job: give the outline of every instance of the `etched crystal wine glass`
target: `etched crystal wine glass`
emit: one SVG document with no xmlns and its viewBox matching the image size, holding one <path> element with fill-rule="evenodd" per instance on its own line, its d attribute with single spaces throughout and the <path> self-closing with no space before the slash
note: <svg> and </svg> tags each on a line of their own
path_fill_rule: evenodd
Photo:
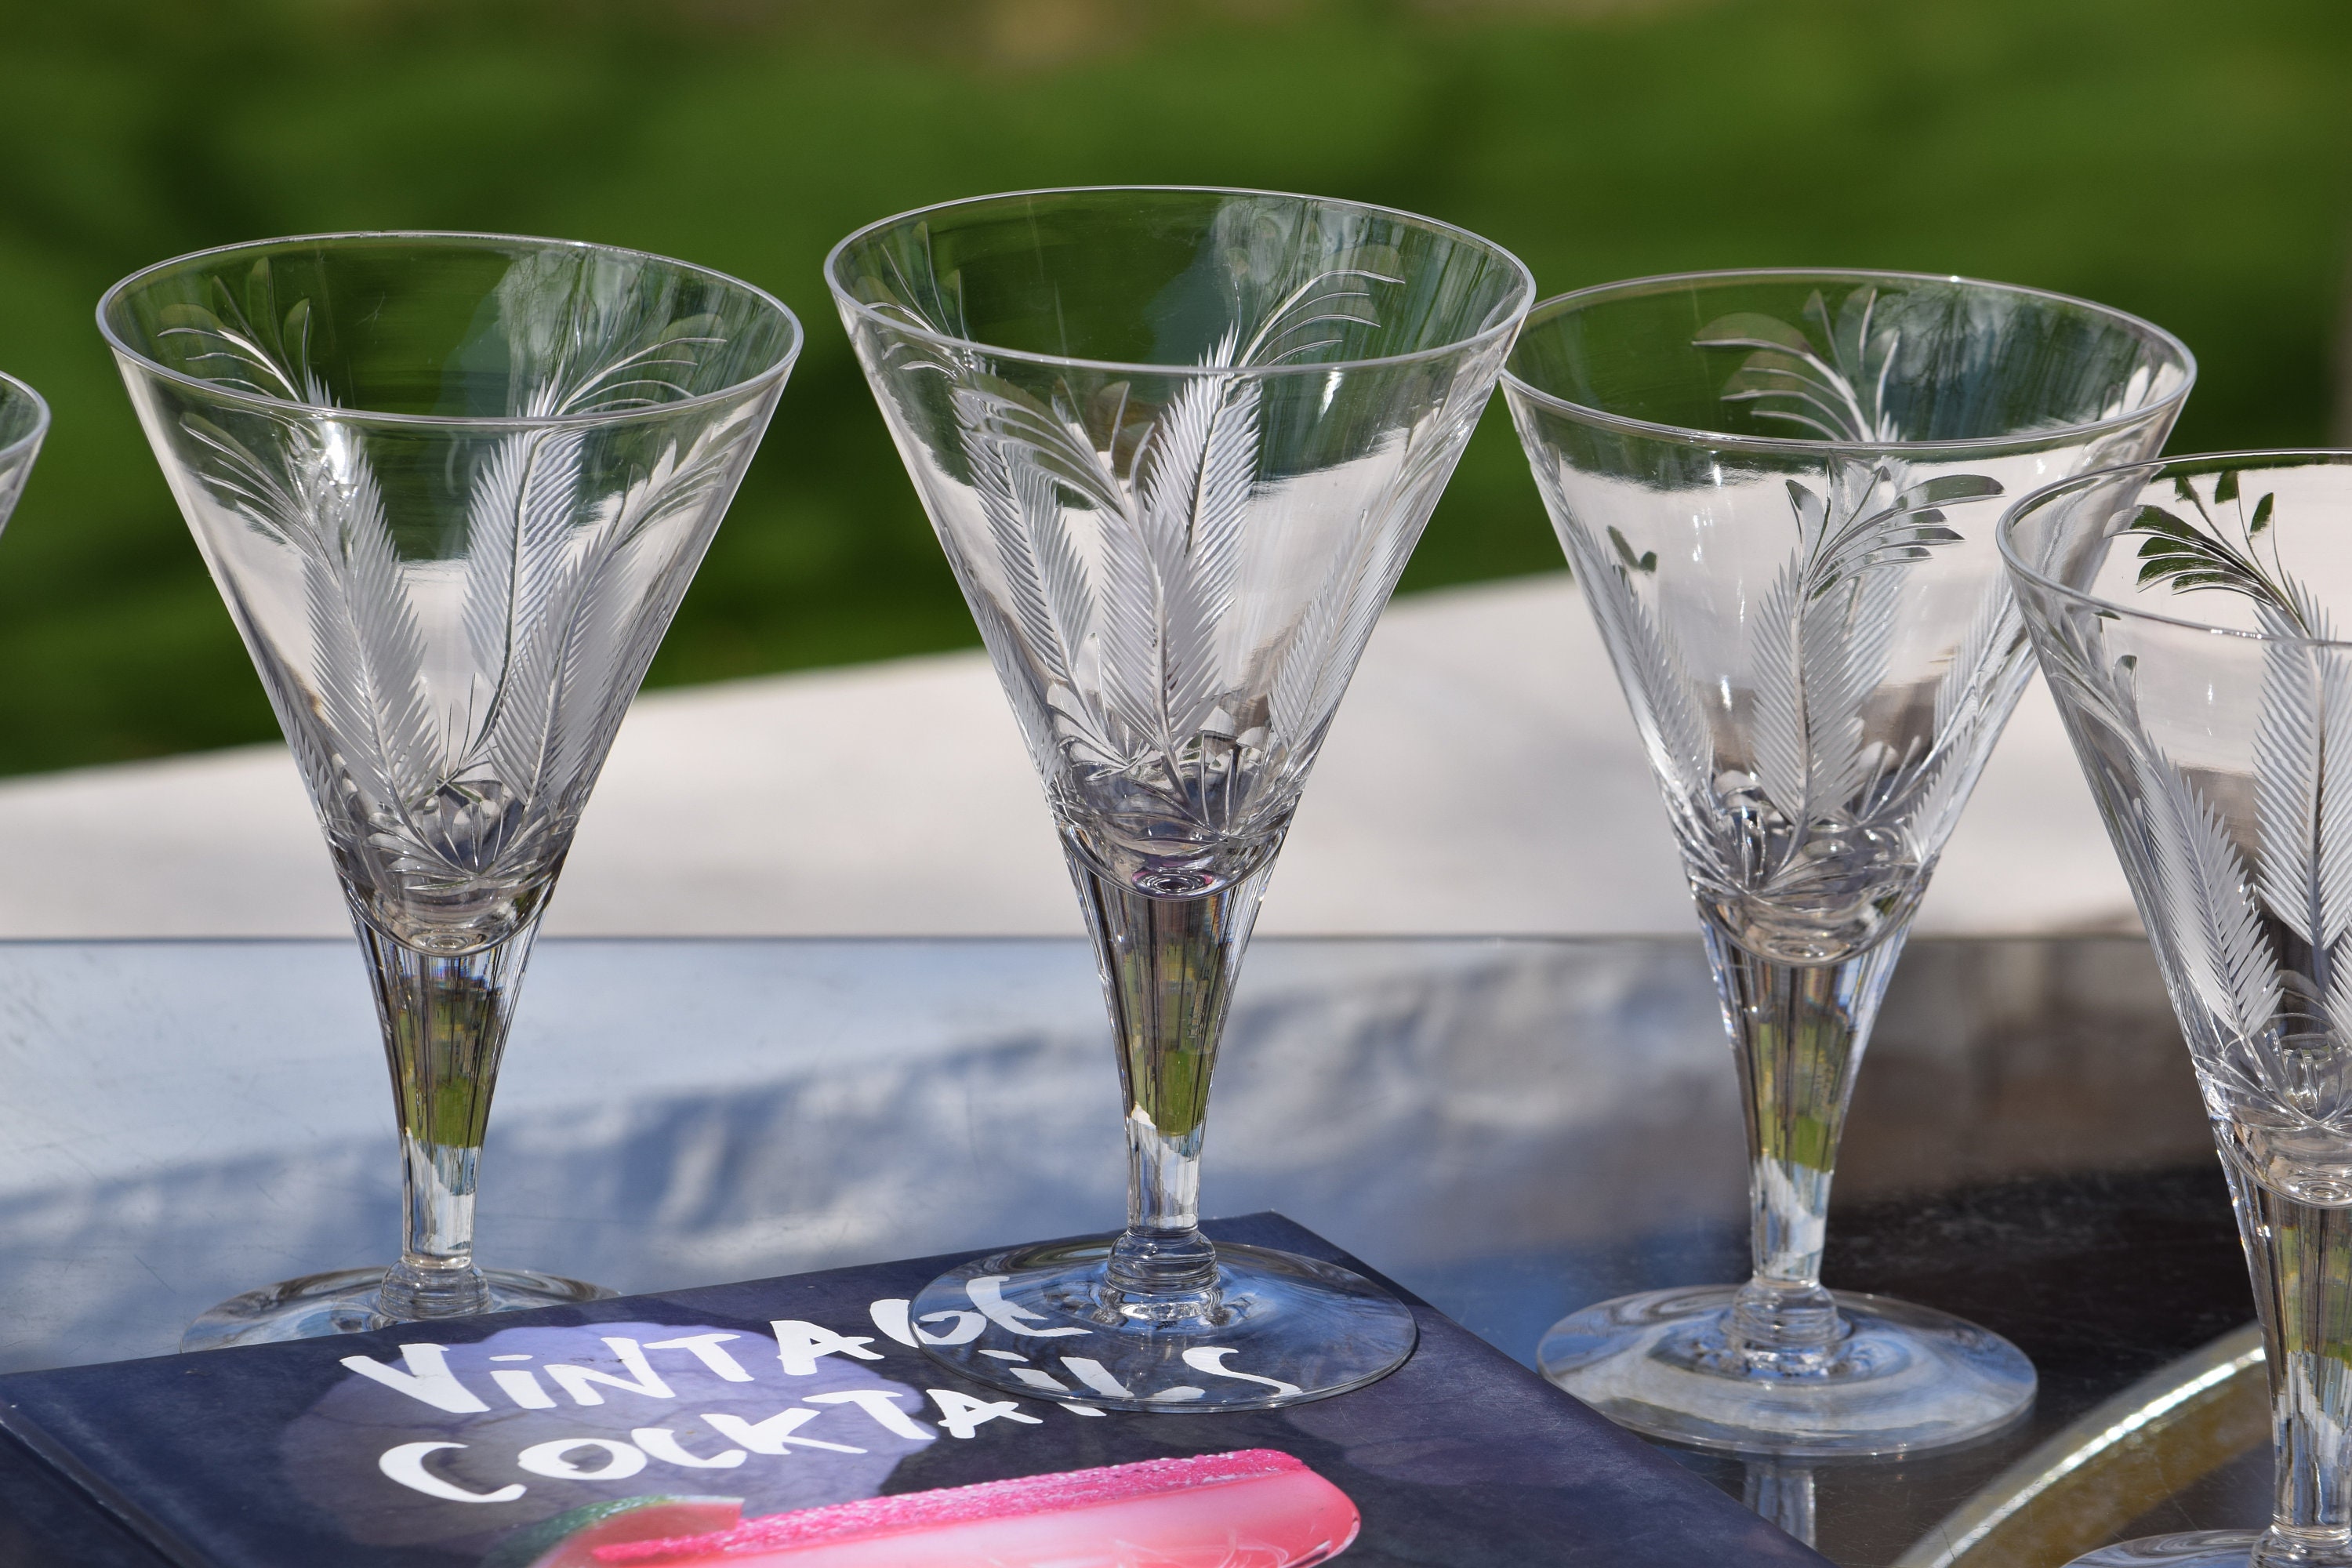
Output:
<svg viewBox="0 0 2352 1568">
<path fill-rule="evenodd" d="M 1268 1248 L 1212 1245 L 1197 1228 L 1199 1165 L 1213 1062 L 1251 924 L 1307 773 L 1366 640 L 1484 405 L 1533 289 L 1525 267 L 1488 241 L 1424 218 L 1351 203 L 1237 190 L 1131 188 L 1034 193 L 967 200 L 887 219 L 846 238 L 829 257 L 826 274 L 869 381 L 973 613 L 1044 783 L 1094 942 L 1118 1045 L 1129 1156 L 1129 1225 L 1118 1237 L 1003 1252 L 942 1278 L 912 1303 L 914 1331 L 934 1356 L 969 1376 L 1009 1389 L 1129 1409 L 1268 1407 L 1335 1393 L 1380 1377 L 1410 1353 L 1416 1331 L 1404 1307 L 1353 1272 Z"/>
<path fill-rule="evenodd" d="M 477 1163 L 516 994 L 536 930 L 612 737 L 762 434 L 803 338 L 790 311 L 761 291 L 710 271 L 643 253 L 554 240 L 444 234 L 359 234 L 268 240 L 188 256 L 140 271 L 106 293 L 98 312 L 152 447 L 261 677 L 315 805 L 369 967 L 394 1086 L 404 1160 L 404 1240 L 397 1264 L 293 1279 L 225 1301 L 188 1331 L 191 1349 L 593 1298 L 601 1289 L 539 1273 L 480 1270 L 472 1259 Z"/>
<path fill-rule="evenodd" d="M 2352 734 L 2352 452 L 2270 452 L 2177 458 L 2084 476 L 2026 497 L 2003 524 L 2000 541 L 2036 651 L 2130 885 L 2192 1057 L 2234 1205 L 2265 1338 L 2275 1451 L 2273 1521 L 2266 1531 L 2187 1533 L 2123 1543 L 2076 1560 L 2080 1565 L 2174 1564 L 2188 1568 L 2338 1568 L 2352 1563 L 2352 775 L 2342 758 Z"/>
<path fill-rule="evenodd" d="M 26 383 L 0 373 L 0 528 L 7 523 L 22 493 L 48 427 L 51 414 L 45 401 Z"/>
<path fill-rule="evenodd" d="M 1627 1426 L 1680 1442 L 1794 1458 L 1895 1452 L 1957 1442 L 2006 1423 L 2032 1400 L 2032 1368 L 2006 1341 L 1937 1310 L 1822 1288 L 1826 1208 L 1845 1110 L 1873 1021 L 1931 868 L 2031 668 L 1991 537 L 2006 494 L 2158 449 L 2190 386 L 2193 361 L 2168 334 L 2105 308 L 2025 289 L 1899 273 L 1753 271 L 1639 279 L 1564 295 L 1531 311 L 1504 381 L 1538 485 L 1624 690 L 1682 850 L 1741 1080 L 1749 1159 L 1753 1278 L 1745 1285 L 1658 1290 L 1589 1307 L 1555 1325 L 1538 1349 L 1546 1375 Z"/>
</svg>

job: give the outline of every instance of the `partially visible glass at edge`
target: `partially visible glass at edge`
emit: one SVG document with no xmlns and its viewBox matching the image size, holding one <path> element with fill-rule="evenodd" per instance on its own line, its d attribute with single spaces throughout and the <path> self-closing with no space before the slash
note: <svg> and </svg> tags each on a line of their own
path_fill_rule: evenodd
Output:
<svg viewBox="0 0 2352 1568">
<path fill-rule="evenodd" d="M 2326 1568 L 2352 1563 L 2352 1497 L 2346 1460 L 2352 1426 L 2352 452 L 2256 452 L 2181 458 L 2091 474 L 2029 496 L 2005 520 L 2000 541 L 2043 669 L 2126 876 L 2188 1042 L 2239 1220 L 2265 1342 L 2274 1447 L 2273 1519 L 2264 1531 L 2189 1533 L 2123 1543 L 2080 1559 L 2082 1565 L 2167 1563 L 2179 1568 Z"/>
</svg>

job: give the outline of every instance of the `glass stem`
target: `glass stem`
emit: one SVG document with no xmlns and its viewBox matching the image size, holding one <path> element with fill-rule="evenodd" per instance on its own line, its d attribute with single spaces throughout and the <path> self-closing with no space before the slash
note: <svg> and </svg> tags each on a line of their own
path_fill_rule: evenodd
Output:
<svg viewBox="0 0 2352 1568">
<path fill-rule="evenodd" d="M 2347 1423 L 2352 1412 L 2352 1209 L 2299 1203 L 2259 1184 L 2242 1169 L 2224 1137 L 2220 1140 L 2264 1336 L 2272 1408 L 2274 1475 L 2273 1521 L 2251 1554 L 2254 1568 L 2336 1568 L 2352 1563 L 2352 1498 L 2347 1498 L 2347 1468 L 2352 1466 Z"/>
<path fill-rule="evenodd" d="M 1111 1249 L 1107 1305 L 1129 1316 L 1166 1321 L 1217 1316 L 1219 1297 L 1213 1247 L 1199 1231 L 1199 1168 L 1213 1070 L 1234 980 L 1274 862 L 1218 891 L 1181 900 L 1150 897 L 1103 876 L 1074 850 L 1069 858 L 1091 932 L 1117 1038 L 1129 1159 L 1129 1226 Z"/>
<path fill-rule="evenodd" d="M 1799 1541 L 1810 1546 L 1816 1544 L 1817 1526 L 1815 1473 L 1812 1467 L 1752 1458 L 1744 1462 L 1743 1500 L 1747 1506 Z"/>
<path fill-rule="evenodd" d="M 1868 1036 L 1907 932 L 1899 929 L 1850 959 L 1807 966 L 1762 958 L 1741 948 L 1710 921 L 1701 921 L 1739 1073 L 1750 1166 L 1752 1279 L 1739 1290 L 1733 1309 L 1730 1336 L 1750 1364 L 1797 1376 L 1818 1367 L 1845 1330 L 1820 1278 L 1829 1199 L 1846 1110 Z"/>
<path fill-rule="evenodd" d="M 404 1156 L 403 1247 L 400 1261 L 388 1271 L 378 1300 L 381 1311 L 398 1321 L 479 1313 L 490 1305 L 489 1286 L 472 1258 L 478 1157 L 519 983 L 537 929 L 535 918 L 491 946 L 451 956 L 425 952 L 357 921 L 369 964 L 393 1081 Z"/>
</svg>

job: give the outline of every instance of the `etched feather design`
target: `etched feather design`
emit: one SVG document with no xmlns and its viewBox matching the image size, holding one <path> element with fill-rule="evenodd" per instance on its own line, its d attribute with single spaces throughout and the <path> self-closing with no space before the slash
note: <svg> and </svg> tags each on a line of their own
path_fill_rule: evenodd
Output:
<svg viewBox="0 0 2352 1568">
<path fill-rule="evenodd" d="M 2252 1051 L 2275 1079 L 2268 1041 L 2279 998 L 2278 973 L 2263 934 L 2242 860 L 2221 816 L 2170 760 L 2151 745 L 2132 748 L 2163 920 L 2186 964 L 2200 1000 L 2239 1048 Z"/>
<path fill-rule="evenodd" d="M 555 574 L 522 639 L 499 722 L 489 725 L 475 748 L 509 789 L 534 803 L 584 778 L 608 742 L 621 710 L 617 703 L 604 726 L 593 721 L 627 671 L 641 669 L 665 628 L 662 617 L 639 613 L 646 603 L 666 602 L 677 574 L 692 571 L 691 537 L 664 535 L 661 524 L 709 503 L 730 486 L 747 457 L 758 411 L 747 404 L 724 413 L 698 430 L 682 453 L 674 441 L 617 496 L 604 502 L 602 517 Z M 632 552 L 667 543 L 672 552 L 652 572 L 626 569 Z"/>
<path fill-rule="evenodd" d="M 1246 743 L 1269 755 L 1298 744 L 1321 692 L 1304 650 L 1342 645 L 1364 617 L 1356 584 L 1379 566 L 1360 557 L 1394 544 L 1365 526 L 1288 637 L 1257 728 L 1220 645 L 1236 606 L 1264 442 L 1261 383 L 1253 375 L 1172 374 L 1164 403 L 1140 405 L 1127 383 L 1116 383 L 1085 404 L 1064 385 L 1033 391 L 990 373 L 982 354 L 935 342 L 898 342 L 886 352 L 894 367 L 943 376 L 961 436 L 962 459 L 1005 593 L 1002 614 L 1043 686 L 1054 738 L 1077 761 L 1110 770 L 1204 829 L 1226 826 L 1235 806 L 1234 748 Z M 1372 289 L 1398 278 L 1344 258 L 1330 266 L 1302 268 L 1262 309 L 1238 313 L 1200 354 L 1198 370 L 1265 368 L 1333 349 L 1350 327 L 1373 326 Z M 893 258 L 886 313 L 926 331 L 951 337 L 961 321 L 961 289 Z M 1403 458 L 1404 482 L 1425 501 L 1427 468 L 1415 449 Z"/>
<path fill-rule="evenodd" d="M 2338 650 L 2300 642 L 2273 642 L 2265 646 L 2263 692 L 2255 744 L 2260 886 L 2264 900 L 2295 936 L 2312 946 L 2323 986 L 2333 949 L 2352 925 L 2352 784 L 2342 758 L 2330 753 L 2340 737 L 2352 736 L 2352 669 Z"/>
<path fill-rule="evenodd" d="M 2175 481 L 2175 497 L 2197 520 L 2152 505 L 2142 505 L 2126 533 L 2140 535 L 2138 582 L 2168 584 L 2176 593 L 2221 592 L 2248 599 L 2265 635 L 2262 694 L 2253 747 L 2257 852 L 2255 883 L 2263 904 L 2308 953 L 2307 964 L 2276 971 L 2302 1031 L 2327 1030 L 2341 1041 L 2352 1039 L 2352 778 L 2339 749 L 2352 734 L 2352 657 L 2332 644 L 2333 628 L 2324 608 L 2279 558 L 2274 493 L 2265 493 L 2248 509 L 2236 471 L 2222 471 L 2206 497 L 2184 476 Z"/>
<path fill-rule="evenodd" d="M 375 478 L 359 453 L 332 441 L 296 471 L 299 514 L 310 526 L 312 547 L 304 552 L 304 584 L 315 658 L 315 695 L 356 784 L 372 799 L 395 811 L 432 785 L 433 738 L 423 683 L 424 641 L 406 597 Z"/>
<path fill-rule="evenodd" d="M 491 689 L 478 718 L 468 717 L 469 738 L 495 727 L 521 639 L 544 610 L 566 555 L 579 498 L 583 436 L 574 429 L 526 431 L 498 442 L 469 495 L 463 619 L 475 668 Z"/>
<path fill-rule="evenodd" d="M 359 439 L 344 426 L 290 417 L 268 421 L 279 449 L 266 458 L 218 424 L 192 413 L 183 429 L 214 461 L 200 466 L 213 494 L 265 535 L 299 553 L 313 660 L 310 695 L 353 784 L 377 809 L 396 812 L 432 783 L 433 728 L 423 681 L 424 639 L 406 595 L 378 483 Z M 307 300 L 279 313 L 268 261 L 250 269 L 242 300 L 216 278 L 210 309 L 178 307 L 161 335 L 195 340 L 184 362 L 230 386 L 315 407 L 333 408 L 331 394 L 310 367 L 310 310 Z"/>
<path fill-rule="evenodd" d="M 331 396 L 310 365 L 312 316 L 309 300 L 299 300 L 281 315 L 277 310 L 274 274 L 266 258 L 250 268 L 241 300 L 221 278 L 212 279 L 207 291 L 211 306 L 176 305 L 163 308 L 159 340 L 194 339 L 182 359 L 183 367 L 222 385 L 255 395 L 314 406 L 332 406 Z"/>
<path fill-rule="evenodd" d="M 1150 552 L 1132 515 L 1133 500 L 1072 409 L 964 365 L 953 395 L 966 453 L 1028 648 L 1044 661 L 1050 684 L 1070 692 L 1070 703 L 1058 710 L 1082 731 L 1091 749 L 1121 764 L 1150 747 L 1169 727 L 1160 701 L 1160 586 Z M 1074 504 L 1095 516 L 1096 574 L 1088 577 L 1070 534 L 1065 509 Z M 1096 667 L 1092 682 L 1080 674 L 1090 653 Z M 1112 415 L 1114 441 L 1123 409 Z"/>
<path fill-rule="evenodd" d="M 1159 648 L 1166 745 L 1200 730 L 1221 696 L 1217 630 L 1234 602 L 1259 455 L 1259 384 L 1252 378 L 1187 378 L 1143 437 L 1134 463 L 1137 530 L 1160 587 Z"/>
<path fill-rule="evenodd" d="M 1949 503 L 2002 493 L 1990 477 L 1951 473 L 1914 480 L 1895 459 L 1865 461 L 1832 453 L 1824 487 L 1787 480 L 1798 545 L 1758 605 L 1751 764 L 1760 789 L 1794 829 L 1763 873 L 1768 883 L 1798 864 L 1814 823 L 1858 823 L 1948 806 L 1966 780 L 1952 763 L 1960 748 L 1948 726 L 1990 674 L 1999 626 L 1981 615 L 1938 688 L 1933 742 L 1901 755 L 1867 742 L 1864 709 L 1883 684 L 1902 595 L 1899 571 L 1960 540 L 1941 509 Z M 1801 308 L 1802 327 L 1753 311 L 1724 316 L 1700 330 L 1695 346 L 1746 351 L 1720 397 L 1752 405 L 1756 417 L 1794 425 L 1808 437 L 1860 445 L 1898 441 L 1903 435 L 1886 400 L 1901 340 L 1877 288 L 1850 291 L 1833 312 L 1817 289 Z"/>
<path fill-rule="evenodd" d="M 2013 598 L 2003 584 L 1986 593 L 1967 632 L 1937 685 L 1933 717 L 1933 744 L 1898 781 L 1902 796 L 1890 793 L 1881 810 L 1901 813 L 1912 822 L 1915 841 L 1931 845 L 1942 843 L 1953 826 L 1983 752 L 1979 742 L 1983 725 L 2008 713 L 2013 696 L 2030 675 L 2024 626 Z"/>
<path fill-rule="evenodd" d="M 1945 747 L 1961 717 L 1987 711 L 1987 692 L 2021 664 L 2025 653 L 2025 630 L 2014 598 L 2004 584 L 1997 583 L 1981 595 L 1975 616 L 1937 687 L 1933 722 L 1939 750 Z"/>
<path fill-rule="evenodd" d="M 33 466 L 31 461 L 21 459 L 12 464 L 0 464 L 0 522 L 5 522 L 11 515 L 28 479 Z"/>
<path fill-rule="evenodd" d="M 2255 889 L 2225 819 L 2178 763 L 2147 737 L 2138 701 L 2137 655 L 2107 658 L 2104 613 L 2066 605 L 2040 617 L 2039 659 L 2100 795 L 2117 804 L 2111 815 L 2118 853 L 2147 913 L 2152 936 L 2179 962 L 2167 970 L 2189 994 L 2175 997 L 2201 1070 L 2238 1093 L 2261 1095 L 2265 1081 L 2278 1081 L 2273 1034 L 2282 991 Z"/>
<path fill-rule="evenodd" d="M 299 556 L 311 649 L 308 684 L 329 752 L 320 756 L 305 722 L 289 722 L 289 737 L 315 768 L 345 773 L 364 801 L 371 847 L 405 875 L 465 880 L 543 849 L 530 828 L 566 818 L 578 802 L 551 796 L 583 790 L 622 707 L 608 700 L 625 674 L 648 659 L 664 621 L 638 610 L 675 590 L 694 562 L 678 552 L 649 574 L 620 567 L 659 525 L 708 503 L 737 477 L 757 419 L 748 405 L 709 418 L 682 450 L 674 439 L 616 496 L 601 499 L 583 475 L 584 428 L 539 426 L 498 439 L 468 479 L 460 625 L 475 675 L 475 695 L 437 718 L 429 709 L 425 641 L 362 436 L 333 419 L 276 418 L 271 448 L 263 452 L 198 414 L 184 416 L 182 428 L 207 457 L 198 466 L 211 492 L 257 530 Z M 547 280 L 520 265 L 505 289 L 508 326 L 546 373 L 519 384 L 509 416 L 536 420 L 626 412 L 681 396 L 698 353 L 722 342 L 707 319 L 635 324 L 614 291 L 586 277 L 544 309 L 531 289 Z M 215 281 L 209 309 L 179 308 L 167 333 L 194 339 L 186 363 L 223 384 L 326 410 L 338 405 L 310 364 L 309 301 L 278 314 L 267 262 L 253 268 L 242 301 Z M 600 332 L 635 331 L 639 341 L 614 348 Z"/>
<path fill-rule="evenodd" d="M 1885 399 L 1900 342 L 1899 332 L 1880 320 L 1879 290 L 1867 287 L 1848 293 L 1832 317 L 1821 291 L 1813 290 L 1800 312 L 1820 341 L 1799 327 L 1755 311 L 1724 315 L 1702 329 L 1694 340 L 1696 346 L 1750 351 L 1720 393 L 1723 401 L 1752 405 L 1755 417 L 1795 425 L 1811 437 L 1859 445 L 1900 439 Z"/>
<path fill-rule="evenodd" d="M 1997 482 L 1976 475 L 1944 475 L 1901 489 L 1874 509 L 1869 501 L 1895 488 L 1891 472 L 1883 468 L 1845 487 L 1860 496 L 1844 517 L 1832 514 L 1830 499 L 1791 479 L 1787 486 L 1798 528 L 1799 546 L 1758 605 L 1753 755 L 1756 777 L 1776 807 L 1793 824 L 1867 816 L 1868 802 L 1898 797 L 1906 780 L 1888 776 L 1890 765 L 1910 762 L 1865 745 L 1863 707 L 1882 683 L 1900 594 L 1899 570 L 1927 556 L 1933 547 L 1960 540 L 1939 509 L 1949 502 L 2001 493 Z"/>
<path fill-rule="evenodd" d="M 467 553 L 463 617 L 477 670 L 490 682 L 490 698 L 467 734 L 469 746 L 483 746 L 498 724 L 525 640 L 558 604 L 562 579 L 573 560 L 578 512 L 585 500 L 581 466 L 588 435 L 578 426 L 521 429 L 499 440 L 471 484 L 467 509 Z M 694 368 L 700 352 L 724 343 L 707 317 L 665 323 L 632 349 L 613 350 L 634 331 L 612 292 L 596 289 L 583 259 L 564 257 L 520 263 L 497 290 L 518 354 L 545 371 L 522 384 L 507 412 L 511 417 L 543 421 L 625 412 L 689 395 L 691 387 L 678 378 Z M 549 309 L 538 292 L 553 281 L 563 310 Z M 675 443 L 666 461 L 676 465 Z"/>
<path fill-rule="evenodd" d="M 1053 476 L 1029 458 L 1023 445 L 982 437 L 966 440 L 971 478 L 1000 567 L 1004 574 L 1021 644 L 1031 650 L 1045 672 L 1048 704 L 1062 711 L 1074 710 L 1078 662 L 1089 631 L 1087 578 L 1055 494 Z M 987 417 L 984 405 L 965 397 L 959 402 L 967 431 L 978 428 Z"/>
</svg>

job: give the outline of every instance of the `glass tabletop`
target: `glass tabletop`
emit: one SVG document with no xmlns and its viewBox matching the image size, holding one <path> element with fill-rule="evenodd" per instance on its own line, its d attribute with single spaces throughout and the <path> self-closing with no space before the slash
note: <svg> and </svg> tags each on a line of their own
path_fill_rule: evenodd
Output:
<svg viewBox="0 0 2352 1568">
<path fill-rule="evenodd" d="M 1855 1568 L 2044 1568 L 2109 1539 L 2165 1529 L 2258 1524 L 2266 1516 L 2267 1436 L 2247 1280 L 2193 1080 L 2149 952 L 2138 939 L 1915 940 L 1898 970 L 1849 1122 L 1831 1229 L 1828 1281 L 1956 1310 L 2011 1338 L 2040 1369 L 2040 1398 L 2024 1425 L 1974 1447 L 1920 1458 L 1782 1468 L 1693 1453 L 1678 1457 Z M 1124 1213 L 1117 1082 L 1091 958 L 1077 940 L 550 940 L 533 960 L 485 1151 L 480 1253 L 487 1265 L 542 1268 L 639 1292 L 1114 1227 Z M 1211 1213 L 1276 1209 L 1328 1236 L 1522 1361 L 1565 1310 L 1625 1291 L 1744 1276 L 1744 1173 L 1733 1070 L 1696 939 L 1265 939 L 1253 945 L 1219 1070 L 1203 1196 Z M 346 942 L 0 942 L 0 1371 L 169 1352 L 192 1317 L 233 1292 L 295 1274 L 383 1262 L 396 1248 L 396 1167 L 388 1093 L 357 952 Z"/>
</svg>

